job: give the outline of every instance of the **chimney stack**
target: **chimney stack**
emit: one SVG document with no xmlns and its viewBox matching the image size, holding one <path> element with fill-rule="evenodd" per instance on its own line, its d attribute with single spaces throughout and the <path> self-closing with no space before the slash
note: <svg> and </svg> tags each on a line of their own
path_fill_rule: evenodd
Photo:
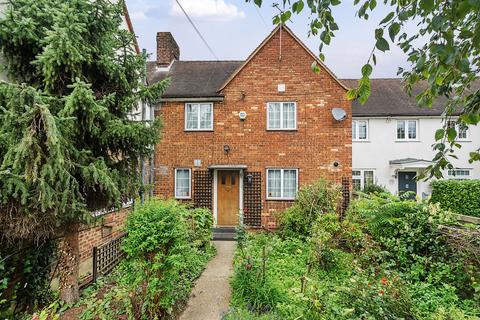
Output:
<svg viewBox="0 0 480 320">
<path fill-rule="evenodd" d="M 180 56 L 180 52 L 179 47 L 175 40 L 170 32 L 157 32 L 157 65 L 164 67 L 169 66 L 171 62 L 175 60 L 179 60 Z"/>
</svg>

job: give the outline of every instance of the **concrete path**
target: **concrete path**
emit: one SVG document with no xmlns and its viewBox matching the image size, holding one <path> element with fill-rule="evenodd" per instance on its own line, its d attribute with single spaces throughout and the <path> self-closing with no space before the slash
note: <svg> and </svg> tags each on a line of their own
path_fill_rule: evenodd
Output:
<svg viewBox="0 0 480 320">
<path fill-rule="evenodd" d="M 217 255 L 208 263 L 206 268 L 196 283 L 185 310 L 179 319 L 182 320 L 220 320 L 224 314 L 228 312 L 231 294 L 231 290 L 229 282 L 229 278 L 233 273 L 233 259 L 236 243 L 235 241 L 213 241 L 217 251 Z"/>
</svg>

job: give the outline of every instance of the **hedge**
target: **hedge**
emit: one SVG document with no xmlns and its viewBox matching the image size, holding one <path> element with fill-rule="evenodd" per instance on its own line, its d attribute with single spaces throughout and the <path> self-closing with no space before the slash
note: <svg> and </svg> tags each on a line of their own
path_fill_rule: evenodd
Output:
<svg viewBox="0 0 480 320">
<path fill-rule="evenodd" d="M 432 189 L 431 203 L 439 203 L 442 208 L 450 210 L 454 212 L 466 215 L 480 217 L 480 180 L 441 180 L 432 182 Z"/>
</svg>

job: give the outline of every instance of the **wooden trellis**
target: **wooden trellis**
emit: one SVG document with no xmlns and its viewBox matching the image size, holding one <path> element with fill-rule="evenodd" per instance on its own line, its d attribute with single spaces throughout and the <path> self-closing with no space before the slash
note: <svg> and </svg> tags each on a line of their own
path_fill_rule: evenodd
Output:
<svg viewBox="0 0 480 320">
<path fill-rule="evenodd" d="M 212 210 L 212 175 L 210 171 L 194 171 L 193 195 L 194 197 L 194 206 L 198 208 L 207 208 Z"/>
<path fill-rule="evenodd" d="M 244 175 L 244 224 L 249 226 L 260 227 L 261 225 L 262 199 L 262 192 L 261 187 L 262 185 L 261 172 L 245 172 Z M 248 176 L 251 175 L 251 183 L 248 183 Z"/>
<path fill-rule="evenodd" d="M 344 217 L 350 203 L 350 178 L 346 177 L 342 177 L 342 202 L 340 210 L 340 218 L 342 221 Z"/>
<path fill-rule="evenodd" d="M 99 246 L 93 247 L 93 282 L 95 282 L 99 276 L 108 274 L 121 260 L 125 256 L 125 252 L 121 248 L 121 243 L 126 234 L 123 234 Z"/>
</svg>

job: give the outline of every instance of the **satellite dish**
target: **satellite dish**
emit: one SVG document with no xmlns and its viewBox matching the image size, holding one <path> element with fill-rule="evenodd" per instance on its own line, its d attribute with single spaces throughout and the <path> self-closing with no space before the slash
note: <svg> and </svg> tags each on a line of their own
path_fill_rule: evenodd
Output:
<svg viewBox="0 0 480 320">
<path fill-rule="evenodd" d="M 346 119 L 347 115 L 344 109 L 340 108 L 333 108 L 331 112 L 333 117 L 336 121 L 342 121 Z"/>
</svg>

